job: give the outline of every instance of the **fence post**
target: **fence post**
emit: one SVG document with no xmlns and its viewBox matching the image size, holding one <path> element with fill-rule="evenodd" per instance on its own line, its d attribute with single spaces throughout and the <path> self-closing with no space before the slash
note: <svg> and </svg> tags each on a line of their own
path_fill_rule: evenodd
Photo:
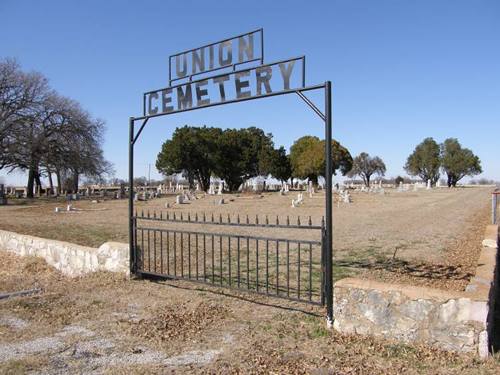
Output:
<svg viewBox="0 0 500 375">
<path fill-rule="evenodd" d="M 497 204 L 497 194 L 498 193 L 494 192 L 492 194 L 492 211 L 491 215 L 492 219 L 492 224 L 496 224 Z"/>
<path fill-rule="evenodd" d="M 321 287 L 320 285 L 321 291 L 320 289 L 321 297 L 321 305 L 324 306 L 325 304 L 325 298 L 326 292 L 325 287 L 326 273 L 325 254 L 326 236 L 324 220 L 322 220 L 321 227 Z"/>
</svg>

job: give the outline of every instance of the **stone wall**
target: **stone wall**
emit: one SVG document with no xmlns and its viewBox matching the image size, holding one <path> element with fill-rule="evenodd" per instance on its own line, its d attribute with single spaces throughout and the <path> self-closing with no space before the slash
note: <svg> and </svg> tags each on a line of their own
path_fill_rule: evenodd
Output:
<svg viewBox="0 0 500 375">
<path fill-rule="evenodd" d="M 492 327 L 492 319 L 495 301 L 493 297 L 498 281 L 496 262 L 498 243 L 498 226 L 488 226 L 475 275 L 464 292 L 454 292 L 422 287 L 417 287 L 350 278 L 339 280 L 334 286 L 334 328 L 342 332 L 372 335 L 392 339 L 396 339 L 407 343 L 416 342 L 429 344 L 447 350 L 463 352 L 475 352 L 481 357 L 487 357 Z"/>
<path fill-rule="evenodd" d="M 91 272 L 102 271 L 129 273 L 129 248 L 128 244 L 113 242 L 106 242 L 98 248 L 87 247 L 61 241 L 47 239 L 0 230 L 0 250 L 4 250 L 9 251 L 21 256 L 29 255 L 43 258 L 51 265 L 66 275 L 71 277 L 78 276 Z"/>
</svg>

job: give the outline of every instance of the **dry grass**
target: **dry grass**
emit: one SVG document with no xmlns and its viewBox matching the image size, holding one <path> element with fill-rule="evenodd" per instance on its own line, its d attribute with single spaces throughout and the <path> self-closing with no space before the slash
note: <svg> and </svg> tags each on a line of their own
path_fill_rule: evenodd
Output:
<svg viewBox="0 0 500 375">
<path fill-rule="evenodd" d="M 68 327 L 80 327 L 73 335 L 64 336 L 64 343 L 54 349 L 49 348 L 17 358 L 0 362 L 0 373 L 113 373 L 212 373 L 371 374 L 498 374 L 499 364 L 495 358 L 482 363 L 470 355 L 458 355 L 423 346 L 414 346 L 362 337 L 343 335 L 326 329 L 321 309 L 252 295 L 240 294 L 225 295 L 225 291 L 212 288 L 198 288 L 189 283 L 177 282 L 156 283 L 138 280 L 128 281 L 116 275 L 96 274 L 74 279 L 67 279 L 40 261 L 2 253 L 3 261 L 0 265 L 1 284 L 4 290 L 18 290 L 36 284 L 45 291 L 39 295 L 0 301 L 0 315 L 21 318 L 30 326 L 22 330 L 0 325 L 0 358 L 3 345 L 22 343 L 49 337 L 62 339 L 61 332 L 68 332 Z M 214 354 L 203 362 L 196 362 L 197 352 Z"/>
<path fill-rule="evenodd" d="M 389 281 L 431 286 L 444 289 L 463 290 L 473 272 L 480 249 L 480 241 L 485 224 L 488 220 L 490 188 L 475 188 L 423 190 L 400 193 L 388 188 L 385 195 L 361 193 L 353 193 L 353 203 L 349 205 L 342 204 L 334 206 L 334 236 L 335 278 L 356 275 Z M 127 200 L 109 200 L 98 204 L 82 201 L 74 203 L 75 207 L 87 210 L 77 213 L 54 213 L 55 206 L 64 207 L 65 201 L 37 200 L 0 208 L 0 229 L 67 241 L 96 247 L 106 241 L 128 241 Z M 249 215 L 252 222 L 257 214 L 263 219 L 267 214 L 272 221 L 277 214 L 283 223 L 288 215 L 294 222 L 299 215 L 304 223 L 310 216 L 314 224 L 319 224 L 324 213 L 324 195 L 320 193 L 311 198 L 306 195 L 304 205 L 294 209 L 290 207 L 290 202 L 295 193 L 281 197 L 275 192 L 262 195 L 224 195 L 227 205 L 214 205 L 215 197 L 209 196 L 181 205 L 174 205 L 175 197 L 171 196 L 146 202 L 138 202 L 137 209 L 151 212 L 163 210 L 167 201 L 174 207 L 169 210 L 177 215 L 197 212 L 225 219 L 229 213 L 234 219 L 238 213 L 242 219 Z M 309 233 L 286 229 L 277 231 L 258 230 L 261 235 L 318 240 L 318 233 Z M 242 230 L 234 227 L 216 228 L 234 234 Z"/>
</svg>

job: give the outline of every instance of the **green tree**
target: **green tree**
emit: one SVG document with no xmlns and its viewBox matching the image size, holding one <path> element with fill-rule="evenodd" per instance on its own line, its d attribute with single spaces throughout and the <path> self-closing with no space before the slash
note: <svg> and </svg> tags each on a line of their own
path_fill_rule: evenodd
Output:
<svg viewBox="0 0 500 375">
<path fill-rule="evenodd" d="M 157 155 L 156 167 L 162 174 L 167 175 L 183 172 L 187 178 L 191 187 L 193 187 L 195 179 L 199 182 L 202 190 L 207 191 L 209 188 L 210 178 L 215 169 L 217 145 L 222 132 L 221 129 L 203 126 L 204 127 L 192 127 L 187 125 L 176 129 L 171 139 L 163 143 L 161 152 Z"/>
<path fill-rule="evenodd" d="M 325 142 L 314 136 L 304 136 L 295 141 L 290 150 L 290 160 L 293 172 L 293 176 L 303 179 L 308 178 L 316 185 L 318 181 L 318 177 L 324 175 L 325 167 Z M 348 150 L 335 140 L 332 140 L 332 152 L 333 174 L 339 169 L 344 176 L 352 169 L 352 158 Z"/>
<path fill-rule="evenodd" d="M 372 157 L 367 153 L 363 152 L 354 158 L 352 165 L 352 168 L 348 174 L 349 178 L 358 175 L 362 178 L 364 183 L 366 187 L 370 187 L 370 180 L 372 175 L 375 174 L 382 176 L 385 174 L 386 170 L 385 164 L 379 156 Z"/>
<path fill-rule="evenodd" d="M 226 184 L 230 191 L 236 191 L 245 180 L 250 178 L 269 173 L 269 163 L 265 161 L 267 155 L 272 154 L 274 145 L 272 139 L 272 134 L 266 134 L 260 129 L 253 127 L 243 129 L 230 129 L 224 130 L 221 134 L 217 145 L 216 156 L 215 174 L 226 182 Z"/>
<path fill-rule="evenodd" d="M 481 173 L 482 169 L 480 164 L 480 160 L 470 149 L 462 148 L 459 142 L 456 138 L 447 138 L 441 146 L 442 168 L 447 175 L 447 183 L 448 187 L 455 187 L 458 181 L 464 177 L 476 175 Z"/>
<path fill-rule="evenodd" d="M 431 184 L 434 185 L 438 180 L 440 176 L 439 170 L 441 165 L 440 152 L 440 147 L 433 138 L 430 137 L 425 139 L 418 145 L 416 147 L 412 154 L 408 156 L 404 169 L 411 175 L 418 176 L 424 181 L 431 180 Z"/>
<path fill-rule="evenodd" d="M 265 175 L 270 174 L 275 178 L 283 182 L 288 180 L 292 175 L 292 168 L 290 163 L 290 159 L 286 152 L 285 148 L 282 146 L 278 149 L 269 149 L 261 153 L 259 160 L 259 168 L 261 172 Z"/>
</svg>

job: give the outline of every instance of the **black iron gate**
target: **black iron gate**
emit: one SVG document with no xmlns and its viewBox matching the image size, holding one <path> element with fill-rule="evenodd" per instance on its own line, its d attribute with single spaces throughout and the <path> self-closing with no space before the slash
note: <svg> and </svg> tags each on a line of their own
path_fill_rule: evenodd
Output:
<svg viewBox="0 0 500 375">
<path fill-rule="evenodd" d="M 310 217 L 304 223 L 299 217 L 292 221 L 288 218 L 275 217 L 270 221 L 268 217 L 262 218 L 257 217 L 250 219 L 247 215 L 243 220 L 237 215 L 231 215 L 214 217 L 214 215 L 167 212 L 139 213 L 134 214 L 134 268 L 136 274 L 169 279 L 181 279 L 242 290 L 320 305 L 324 305 L 324 270 L 321 263 L 325 253 L 323 246 L 325 233 L 324 220 L 314 226 Z"/>
<path fill-rule="evenodd" d="M 321 271 L 320 302 L 326 304 L 327 326 L 333 325 L 332 220 L 332 177 L 333 172 L 332 151 L 332 85 L 330 81 L 315 86 L 306 86 L 305 69 L 305 56 L 265 64 L 263 29 L 253 31 L 178 53 L 169 57 L 169 87 L 143 93 L 143 115 L 129 119 L 129 230 L 131 272 L 141 276 L 158 275 L 195 280 L 190 272 L 191 236 L 198 242 L 203 235 L 205 241 L 208 235 L 214 250 L 212 275 L 204 273 L 202 281 L 216 283 L 233 287 L 233 280 L 241 288 L 241 272 L 234 278 L 232 261 L 224 262 L 225 256 L 229 261 L 235 243 L 241 247 L 242 241 L 250 241 L 245 254 L 255 256 L 254 285 L 250 276 L 251 264 L 247 262 L 248 276 L 245 280 L 248 289 L 269 294 L 273 287 L 270 282 L 269 266 L 277 266 L 276 279 L 274 294 L 283 297 L 293 294 L 298 300 L 313 300 L 313 286 L 303 294 L 302 269 L 304 246 L 319 247 Z M 142 222 L 159 224 L 162 220 L 134 215 L 134 146 L 149 119 L 204 108 L 288 94 L 296 94 L 318 115 L 324 124 L 325 142 L 325 223 L 318 228 L 309 228 L 321 230 L 321 237 L 319 241 L 296 239 L 263 237 L 247 233 L 240 235 L 207 231 L 203 229 L 188 231 L 181 229 L 172 230 L 146 225 Z M 284 291 L 279 278 L 283 247 L 297 246 L 289 252 L 297 252 L 297 287 Z M 174 260 L 175 264 L 172 269 L 170 252 L 167 256 L 168 262 L 164 263 L 161 257 L 165 255 L 162 242 L 166 234 L 170 250 L 170 236 L 175 242 Z M 320 110 L 305 94 L 316 89 L 324 92 L 324 111 Z M 160 242 L 153 238 L 153 249 L 148 239 L 149 249 L 142 245 L 145 236 L 160 236 Z M 264 285 L 260 276 L 262 251 L 266 254 L 264 268 Z M 180 269 L 177 264 L 177 243 L 180 239 L 182 252 Z M 188 241 L 187 278 L 185 271 L 184 241 Z M 219 270 L 215 266 L 215 247 L 219 246 Z M 281 87 L 277 88 L 272 78 L 281 77 Z M 234 84 L 233 89 L 226 92 L 225 83 L 230 81 Z M 275 263 L 270 262 L 269 254 L 274 251 L 276 255 Z M 160 261 L 159 265 L 155 248 L 160 245 Z M 299 72 L 300 77 L 291 80 L 293 71 Z M 310 277 L 314 283 L 314 272 L 311 261 Z M 142 122 L 136 133 L 134 124 L 138 121 Z M 313 249 L 307 255 L 316 260 Z M 293 68 L 297 63 L 302 65 L 300 71 Z M 217 71 L 223 72 L 212 76 L 206 75 Z M 148 262 L 153 255 L 153 269 Z M 275 243 L 277 248 L 270 248 L 269 243 Z M 248 80 L 251 75 L 254 79 L 253 84 Z M 289 283 L 291 272 L 286 275 Z M 254 47 L 260 43 L 260 51 Z M 207 249 L 203 248 L 203 254 L 207 255 Z M 199 267 L 199 258 L 194 265 Z M 173 62 L 176 70 L 173 75 Z M 195 252 L 201 250 L 197 245 Z M 250 246 L 253 241 L 255 250 Z M 239 265 L 241 271 L 241 258 Z"/>
</svg>

